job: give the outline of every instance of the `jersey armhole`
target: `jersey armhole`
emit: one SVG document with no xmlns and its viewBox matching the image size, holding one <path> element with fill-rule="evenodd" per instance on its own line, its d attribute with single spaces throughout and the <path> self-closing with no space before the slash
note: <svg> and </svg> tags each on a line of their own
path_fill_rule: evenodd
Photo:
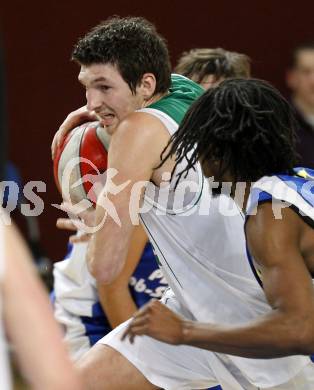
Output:
<svg viewBox="0 0 314 390">
<path fill-rule="evenodd" d="M 307 225 L 314 229 L 314 220 L 311 218 L 307 216 L 302 214 L 297 206 L 296 206 L 292 204 L 291 205 L 287 207 L 291 209 L 307 224 Z M 273 201 L 273 199 L 266 199 L 259 202 L 257 207 L 262 204 Z M 245 229 L 247 221 L 251 215 L 249 214 L 247 214 L 245 220 L 244 229 Z"/>
</svg>

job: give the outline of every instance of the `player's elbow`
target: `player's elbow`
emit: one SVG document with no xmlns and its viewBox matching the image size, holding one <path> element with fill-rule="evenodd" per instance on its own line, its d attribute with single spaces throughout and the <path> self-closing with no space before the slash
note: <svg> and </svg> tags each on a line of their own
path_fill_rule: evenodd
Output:
<svg viewBox="0 0 314 390">
<path fill-rule="evenodd" d="M 115 262 L 110 262 L 104 261 L 104 258 L 99 256 L 98 257 L 94 250 L 90 250 L 87 254 L 87 261 L 88 269 L 91 275 L 96 279 L 98 283 L 100 283 L 104 285 L 109 284 L 115 279 L 119 271 L 119 265 Z"/>
<path fill-rule="evenodd" d="M 299 329 L 299 335 L 297 339 L 297 343 L 296 348 L 298 354 L 307 355 L 313 355 L 314 353 L 314 324 L 312 320 L 311 326 L 307 325 L 307 324 Z"/>
<path fill-rule="evenodd" d="M 101 264 L 97 264 L 93 262 L 89 262 L 89 270 L 92 276 L 96 279 L 98 283 L 105 285 L 112 283 L 115 279 L 117 275 L 118 271 L 117 271 L 116 267 L 110 266 L 106 266 Z"/>
<path fill-rule="evenodd" d="M 289 349 L 290 354 L 305 355 L 310 355 L 314 354 L 314 319 L 308 318 L 299 318 L 290 329 L 289 340 L 287 344 L 287 349 Z"/>
</svg>

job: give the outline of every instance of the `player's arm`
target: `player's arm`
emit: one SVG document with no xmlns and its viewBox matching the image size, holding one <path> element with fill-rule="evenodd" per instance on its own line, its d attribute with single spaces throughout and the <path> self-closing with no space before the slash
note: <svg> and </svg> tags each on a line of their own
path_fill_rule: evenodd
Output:
<svg viewBox="0 0 314 390">
<path fill-rule="evenodd" d="M 306 225 L 296 213 L 290 209 L 283 209 L 283 220 L 275 220 L 270 203 L 266 203 L 258 207 L 258 212 L 256 216 L 251 216 L 246 227 L 249 249 L 252 254 L 262 269 L 264 292 L 273 310 L 254 321 L 238 326 L 223 326 L 193 322 L 183 320 L 164 306 L 156 302 L 147 307 L 138 313 L 126 334 L 132 338 L 138 334 L 146 334 L 166 342 L 176 344 L 186 344 L 218 352 L 241 356 L 249 358 L 272 358 L 297 354 L 309 355 L 314 352 L 314 290 L 310 274 L 306 266 L 300 249 L 302 232 Z"/>
<path fill-rule="evenodd" d="M 97 285 L 100 302 L 112 328 L 113 328 L 132 317 L 135 312 L 136 312 L 137 308 L 129 289 L 129 280 L 138 264 L 140 260 L 147 242 L 147 236 L 141 225 L 137 225 L 134 229 L 125 265 L 123 269 L 116 279 L 111 283 L 106 285 L 98 283 Z"/>
<path fill-rule="evenodd" d="M 141 183 L 147 183 L 151 179 L 155 167 L 160 163 L 160 156 L 169 139 L 169 134 L 166 129 L 158 119 L 148 114 L 140 113 L 133 113 L 119 125 L 111 140 L 108 157 L 108 168 L 106 185 L 97 202 L 96 213 L 96 225 L 101 226 L 91 238 L 87 255 L 90 272 L 101 283 L 109 283 L 114 280 L 123 267 L 125 262 L 134 226 L 133 224 L 138 214 L 138 208 L 141 203 L 145 187 Z M 107 180 L 110 172 L 116 173 L 112 180 Z M 101 223 L 106 215 L 105 223 Z M 124 188 L 118 192 L 117 188 Z"/>
<path fill-rule="evenodd" d="M 30 383 L 33 389 L 44 390 L 74 390 L 82 388 L 75 372 L 68 358 L 60 330 L 54 319 L 52 309 L 48 297 L 41 284 L 32 265 L 30 256 L 17 230 L 13 226 L 5 228 L 5 239 L 6 253 L 5 276 L 3 286 L 5 328 L 9 338 L 14 346 L 19 363 L 26 378 Z"/>
</svg>

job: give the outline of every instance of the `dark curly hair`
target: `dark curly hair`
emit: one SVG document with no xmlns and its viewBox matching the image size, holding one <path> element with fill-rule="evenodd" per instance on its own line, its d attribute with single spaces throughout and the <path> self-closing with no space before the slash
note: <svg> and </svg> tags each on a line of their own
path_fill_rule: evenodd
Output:
<svg viewBox="0 0 314 390">
<path fill-rule="evenodd" d="M 218 86 L 206 92 L 191 106 L 177 132 L 172 136 L 170 152 L 165 156 L 164 161 L 171 155 L 176 154 L 176 166 L 184 159 L 187 159 L 187 167 L 179 173 L 178 182 L 182 175 L 187 173 L 200 158 L 205 163 L 218 162 L 219 170 L 217 180 L 221 180 L 224 173 L 228 171 L 236 181 L 255 181 L 266 175 L 272 175 L 278 173 L 286 173 L 291 174 L 296 161 L 295 144 L 295 122 L 293 110 L 288 103 L 275 88 L 265 81 L 254 79 L 231 79 L 223 82 Z"/>
<path fill-rule="evenodd" d="M 165 41 L 157 32 L 155 27 L 148 21 L 141 17 L 130 17 L 122 18 L 115 16 L 101 23 L 94 28 L 82 38 L 78 42 L 75 46 L 72 55 L 72 59 L 81 65 L 88 66 L 94 64 L 111 64 L 116 66 L 133 93 L 145 73 L 153 73 L 156 78 L 156 87 L 155 94 L 167 92 L 170 86 L 170 82 L 171 68 L 167 46 Z"/>
</svg>

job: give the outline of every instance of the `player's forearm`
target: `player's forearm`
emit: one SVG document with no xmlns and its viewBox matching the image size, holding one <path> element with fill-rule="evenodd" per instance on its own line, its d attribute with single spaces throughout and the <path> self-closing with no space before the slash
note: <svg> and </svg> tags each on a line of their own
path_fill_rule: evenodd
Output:
<svg viewBox="0 0 314 390">
<path fill-rule="evenodd" d="M 102 286 L 98 288 L 100 300 L 100 302 L 112 328 L 114 328 L 127 320 L 133 316 L 137 309 L 137 307 L 130 293 L 128 286 L 113 289 Z"/>
<path fill-rule="evenodd" d="M 92 236 L 89 244 L 87 256 L 88 267 L 91 273 L 99 283 L 108 284 L 114 281 L 121 271 L 125 263 L 128 251 L 130 241 L 133 230 L 133 227 L 128 218 L 128 214 L 124 218 L 122 211 L 120 214 L 120 226 L 110 217 L 108 216 L 102 225 L 102 221 L 104 217 L 104 213 L 100 210 L 97 216 L 97 223 L 99 228 Z"/>
<path fill-rule="evenodd" d="M 90 241 L 88 249 L 87 258 L 88 266 L 89 270 L 98 282 L 105 284 L 111 283 L 119 274 L 123 267 L 127 253 L 127 243 L 124 237 L 120 237 L 118 230 L 115 234 L 107 234 L 106 231 L 100 232 L 93 235 Z M 114 233 L 114 231 L 110 232 Z"/>
<path fill-rule="evenodd" d="M 189 321 L 185 322 L 183 328 L 183 344 L 186 344 L 217 352 L 250 358 L 274 358 L 297 354 L 310 354 L 314 352 L 313 343 L 313 337 L 305 335 L 304 330 L 305 328 L 303 319 L 291 318 L 274 314 L 265 319 L 248 326 L 230 327 L 224 327 L 205 324 Z"/>
</svg>

